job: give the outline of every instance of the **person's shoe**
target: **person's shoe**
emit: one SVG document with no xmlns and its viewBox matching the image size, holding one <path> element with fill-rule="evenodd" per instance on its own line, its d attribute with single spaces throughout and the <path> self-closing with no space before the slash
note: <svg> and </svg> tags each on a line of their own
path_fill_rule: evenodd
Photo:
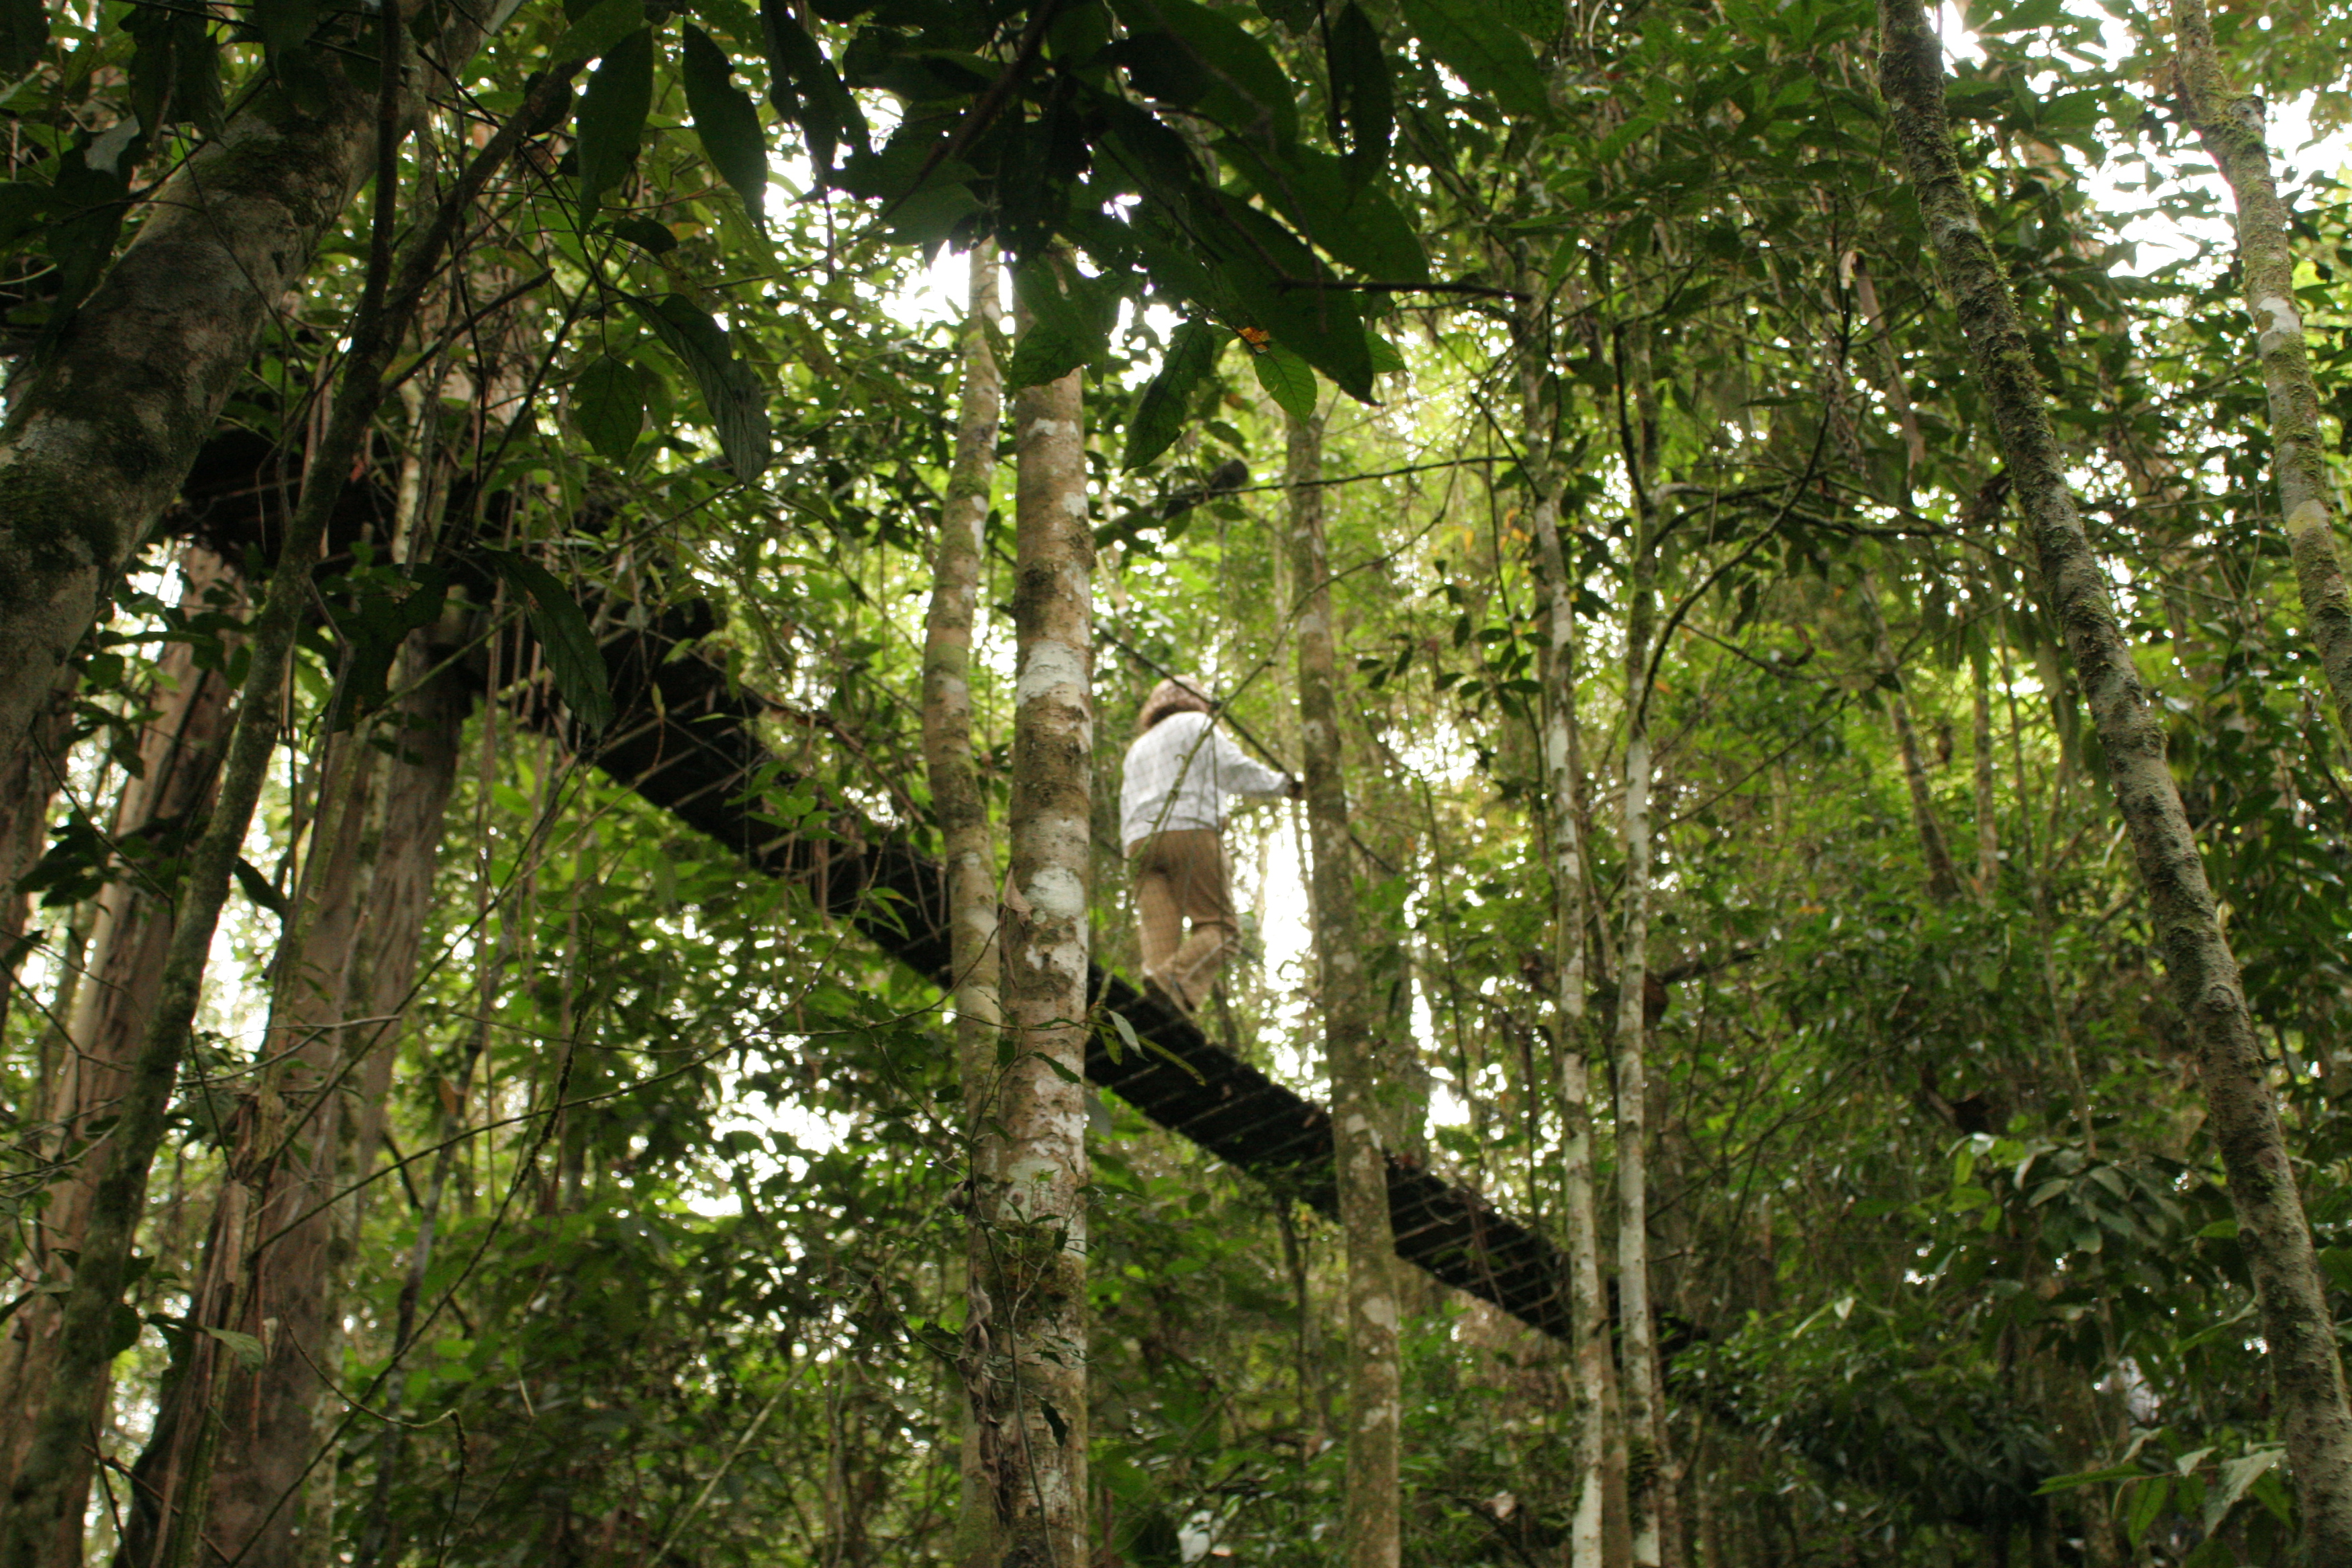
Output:
<svg viewBox="0 0 2352 1568">
<path fill-rule="evenodd" d="M 1159 975 L 1147 973 L 1143 978 L 1142 990 L 1148 997 L 1172 1011 L 1181 1016 L 1190 1017 L 1192 1010 L 1176 986 Z"/>
</svg>

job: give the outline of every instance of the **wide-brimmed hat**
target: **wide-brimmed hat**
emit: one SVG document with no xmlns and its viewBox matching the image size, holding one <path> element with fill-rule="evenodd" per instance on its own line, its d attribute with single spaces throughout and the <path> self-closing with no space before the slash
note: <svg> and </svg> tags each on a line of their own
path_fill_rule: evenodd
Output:
<svg viewBox="0 0 2352 1568">
<path fill-rule="evenodd" d="M 1147 697 L 1139 714 L 1137 731 L 1140 735 L 1171 714 L 1186 711 L 1213 712 L 1213 704 L 1196 682 L 1181 678 L 1171 678 L 1159 683 Z"/>
</svg>

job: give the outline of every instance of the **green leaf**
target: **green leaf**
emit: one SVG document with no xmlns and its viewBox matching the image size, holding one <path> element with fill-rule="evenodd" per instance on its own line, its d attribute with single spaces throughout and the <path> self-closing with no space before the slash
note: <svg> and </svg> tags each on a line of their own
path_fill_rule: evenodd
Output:
<svg viewBox="0 0 2352 1568">
<path fill-rule="evenodd" d="M 779 113 L 793 119 L 802 127 L 811 164 L 822 181 L 831 179 L 835 148 L 845 140 L 856 153 L 866 150 L 866 122 L 861 110 L 815 41 L 793 15 L 790 0 L 760 0 L 760 16 L 770 71 L 770 100 Z"/>
<path fill-rule="evenodd" d="M 1391 66 L 1378 31 L 1358 5 L 1350 2 L 1330 24 L 1325 57 L 1329 80 L 1334 143 L 1340 142 L 1343 129 L 1350 164 L 1360 175 L 1373 174 L 1386 166 L 1394 129 L 1393 86 Z"/>
<path fill-rule="evenodd" d="M 239 1331 L 208 1325 L 201 1325 L 205 1333 L 226 1347 L 247 1372 L 258 1371 L 266 1364 L 267 1355 L 263 1342 L 255 1336 Z"/>
<path fill-rule="evenodd" d="M 1286 75 L 1265 46 L 1226 16 L 1188 0 L 1113 0 L 1113 8 L 1133 35 L 1122 57 L 1131 76 L 1150 93 L 1192 109 L 1260 145 L 1287 147 L 1298 137 L 1294 90 Z"/>
<path fill-rule="evenodd" d="M 557 68 L 606 56 L 623 38 L 648 26 L 644 0 L 598 0 L 568 26 L 549 53 L 549 67 Z"/>
<path fill-rule="evenodd" d="M 252 903 L 283 921 L 289 918 L 290 911 L 289 902 L 264 873 L 249 860 L 240 856 L 232 867 L 233 875 L 239 887 Z"/>
<path fill-rule="evenodd" d="M 0 0 L 0 76 L 17 78 L 29 71 L 46 53 L 49 36 L 49 20 L 45 0 Z"/>
<path fill-rule="evenodd" d="M 1134 1027 L 1121 1014 L 1112 1010 L 1108 1013 L 1119 1040 L 1124 1042 L 1124 1047 L 1141 1053 L 1141 1047 Z M 1105 1047 L 1115 1065 L 1123 1061 L 1124 1052 L 1120 1044 L 1107 1039 Z"/>
<path fill-rule="evenodd" d="M 1134 471 L 1153 460 L 1169 447 L 1181 433 L 1186 410 L 1194 389 L 1213 369 L 1222 349 L 1223 331 L 1206 321 L 1186 321 L 1174 334 L 1160 371 L 1143 391 L 1129 421 L 1121 464 L 1123 471 Z"/>
<path fill-rule="evenodd" d="M 319 20 L 318 0 L 253 0 L 252 17 L 275 68 L 278 58 L 299 47 L 309 39 Z"/>
<path fill-rule="evenodd" d="M 576 721 L 587 729 L 601 731 L 612 723 L 614 714 L 606 666 L 583 611 L 558 580 L 540 564 L 514 552 L 485 549 L 480 553 L 523 602 L 526 614 L 540 641 L 555 684 Z"/>
<path fill-rule="evenodd" d="M 576 424 L 597 455 L 614 464 L 625 463 L 634 450 L 644 424 L 646 404 L 644 374 L 638 366 L 607 353 L 590 363 L 576 378 L 572 390 L 572 410 Z"/>
<path fill-rule="evenodd" d="M 442 614 L 449 584 L 446 572 L 429 563 L 418 568 L 397 594 L 373 584 L 346 609 L 337 611 L 334 628 L 345 645 L 346 659 L 330 716 L 331 727 L 341 731 L 387 700 L 390 672 L 401 647 L 410 634 L 433 624 Z"/>
<path fill-rule="evenodd" d="M 756 110 L 749 96 L 732 84 L 730 60 L 703 29 L 688 22 L 684 29 L 682 73 L 687 100 L 696 132 L 711 164 L 738 194 L 756 226 L 765 226 L 764 204 L 768 180 L 767 146 Z"/>
<path fill-rule="evenodd" d="M 152 136 L 165 126 L 186 123 L 210 133 L 219 128 L 226 111 L 220 82 L 218 47 L 211 32 L 209 14 L 197 5 L 165 3 L 134 7 L 122 25 L 136 44 L 128 74 L 131 110 L 144 134 Z"/>
<path fill-rule="evenodd" d="M 1565 23 L 1564 11 L 1561 0 L 1500 0 L 1500 9 L 1504 16 L 1521 32 L 1538 41 L 1548 42 L 1557 37 Z"/>
<path fill-rule="evenodd" d="M 1304 144 L 1264 158 L 1242 143 L 1228 141 L 1219 148 L 1269 205 L 1289 220 L 1303 237 L 1337 259 L 1377 280 L 1419 284 L 1430 280 L 1430 268 L 1414 226 L 1381 185 L 1365 178 L 1351 161 Z"/>
<path fill-rule="evenodd" d="M 1454 70 L 1471 88 L 1488 95 L 1508 112 L 1537 117 L 1548 117 L 1549 100 L 1544 76 L 1526 41 L 1499 15 L 1490 0 L 1402 0 L 1403 12 L 1415 35 L 1436 58 Z"/>
<path fill-rule="evenodd" d="M 653 91 L 653 35 L 651 27 L 642 26 L 614 43 L 605 52 L 581 100 L 576 121 L 580 203 L 584 219 L 593 217 L 604 193 L 621 182 L 636 160 Z"/>
<path fill-rule="evenodd" d="M 111 255 L 115 239 L 127 216 L 129 182 L 121 173 L 89 166 L 85 148 L 64 155 L 47 199 L 52 217 L 44 233 L 45 245 L 58 269 L 57 307 L 63 309 L 78 304 L 96 285 Z"/>
<path fill-rule="evenodd" d="M 756 374 L 738 357 L 727 334 L 712 317 L 678 294 L 670 294 L 656 303 L 632 296 L 629 302 L 665 345 L 685 363 L 700 392 L 729 467 L 746 483 L 755 482 L 770 463 L 772 445 L 765 389 Z"/>
<path fill-rule="evenodd" d="M 1057 381 L 1089 362 L 1101 346 L 1092 336 L 1073 331 L 1062 324 L 1040 320 L 1032 323 L 1022 334 L 1005 371 L 1005 390 L 1009 393 Z"/>
<path fill-rule="evenodd" d="M 1269 344 L 1253 355 L 1253 363 L 1259 384 L 1282 409 L 1302 421 L 1311 419 L 1317 408 L 1318 394 L 1315 374 L 1304 358 L 1279 344 Z"/>
</svg>

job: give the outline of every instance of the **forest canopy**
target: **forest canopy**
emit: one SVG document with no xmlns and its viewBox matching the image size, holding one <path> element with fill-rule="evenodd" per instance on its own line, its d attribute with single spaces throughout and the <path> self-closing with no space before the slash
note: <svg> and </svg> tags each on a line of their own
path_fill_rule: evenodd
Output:
<svg viewBox="0 0 2352 1568">
<path fill-rule="evenodd" d="M 2337 499 L 2352 447 L 2351 16 L 2319 3 L 1878 0 L 0 0 L 0 1568 L 267 1568 L 1562 1563 L 1563 1568 L 2352 1564 L 2352 1420 L 2339 1351 L 2352 1277 L 2352 630 Z M 1237 777 L 1201 822 L 1122 821 L 1153 719 L 1192 709 Z M 1192 948 L 1171 961 L 1160 859 L 1186 831 Z"/>
</svg>

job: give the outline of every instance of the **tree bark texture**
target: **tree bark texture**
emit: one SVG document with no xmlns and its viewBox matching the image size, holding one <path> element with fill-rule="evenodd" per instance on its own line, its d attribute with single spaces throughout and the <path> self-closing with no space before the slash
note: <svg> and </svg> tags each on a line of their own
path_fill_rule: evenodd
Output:
<svg viewBox="0 0 2352 1568">
<path fill-rule="evenodd" d="M 30 721 L 76 646 L 100 617 L 154 521 L 173 499 L 238 376 L 313 264 L 319 248 L 376 165 L 376 94 L 351 85 L 320 95 L 329 107 L 317 116 L 299 110 L 278 87 L 267 83 L 158 191 L 136 236 L 48 349 L 16 379 L 0 439 L 0 763 L 19 750 Z M 432 58 L 454 65 L 473 55 L 482 33 L 475 7 L 451 6 Z M 403 104 L 406 121 L 423 112 L 423 95 L 412 89 Z"/>
<path fill-rule="evenodd" d="M 1347 1460 L 1344 1528 L 1349 1568 L 1397 1568 L 1401 1561 L 1400 1470 L 1401 1403 L 1400 1322 L 1383 1132 L 1390 1119 L 1381 1097 L 1383 1022 L 1364 964 L 1366 946 L 1356 904 L 1355 858 L 1339 731 L 1339 688 L 1321 479 L 1322 420 L 1286 417 L 1289 551 L 1297 600 L 1294 627 L 1305 788 L 1311 849 L 1309 892 L 1319 1011 L 1331 1089 L 1337 1187 L 1347 1272 Z"/>
<path fill-rule="evenodd" d="M 2232 92 L 2215 45 L 2204 0 L 2173 0 L 2179 79 L 2190 120 L 2233 193 L 2239 268 L 2247 307 L 2253 320 L 2270 415 L 2276 487 L 2304 609 L 2345 734 L 2352 739 L 2352 608 L 2335 535 L 2335 508 L 2320 417 L 2320 398 L 2294 295 L 2286 207 L 2278 194 L 2265 142 L 2263 99 Z"/>
<path fill-rule="evenodd" d="M 1624 647 L 1626 722 L 1622 826 L 1625 872 L 1615 1027 L 1618 1298 L 1622 1332 L 1623 1429 L 1629 1456 L 1628 1487 L 1633 1562 L 1641 1566 L 1661 1563 L 1664 1422 L 1650 1298 L 1647 1184 L 1646 993 L 1652 844 L 1650 805 L 1653 763 L 1647 714 L 1655 564 L 1649 508 L 1642 503 L 1635 510 Z"/>
<path fill-rule="evenodd" d="M 59 1252 L 82 1252 L 114 1133 L 91 1133 L 92 1124 L 118 1113 L 145 1022 L 155 1007 L 163 964 L 174 925 L 169 873 L 210 810 L 228 730 L 228 690 L 220 672 L 197 667 L 191 644 L 174 642 L 165 650 L 140 742 L 141 774 L 124 782 L 110 827 L 113 839 L 127 848 L 123 871 L 97 893 L 85 957 L 87 971 L 67 1020 L 67 1051 L 48 1089 L 45 1111 L 53 1155 L 67 1165 L 49 1191 L 25 1268 L 37 1274 L 68 1274 Z M 26 1453 L 63 1345 L 60 1297 L 28 1296 L 0 1340 L 0 1481 L 12 1482 Z M 183 556 L 184 607 L 198 611 L 227 570 L 211 552 L 191 546 Z M 49 1562 L 78 1562 L 87 1471 L 79 1493 L 68 1500 L 68 1535 L 53 1544 Z M 105 1394 L 103 1381 L 89 1389 L 82 1420 L 98 1425 Z"/>
<path fill-rule="evenodd" d="M 2118 624 L 2111 595 L 2075 509 L 2014 297 L 1981 228 L 1949 134 L 1939 42 L 1918 0 L 1882 0 L 1881 83 L 1939 268 L 1978 363 L 2000 440 L 2039 559 L 2051 614 L 2062 630 L 2105 751 L 2110 779 L 2150 900 L 2152 920 L 2176 1001 L 2191 1031 L 2215 1142 L 2221 1152 L 2258 1302 L 2284 1440 L 2294 1475 L 2307 1552 L 2313 1563 L 2352 1563 L 2352 1426 L 2331 1316 L 2260 1044 L 2165 752 L 2164 730 Z"/>
<path fill-rule="evenodd" d="M 1934 804 L 1931 784 L 1898 659 L 1879 603 L 1875 580 L 1865 571 L 1857 584 L 1856 596 L 1871 635 L 1880 687 L 1886 691 L 1891 719 L 1896 736 L 1916 831 L 1928 874 L 1928 894 L 1937 903 L 1949 903 L 1959 897 L 1961 883 Z"/>
<path fill-rule="evenodd" d="M 1972 745 L 1974 806 L 1978 857 L 1978 891 L 1979 899 L 1990 903 L 1998 888 L 2000 863 L 1999 832 L 1995 795 L 1995 773 L 1988 660 L 1980 656 L 1972 659 Z"/>
<path fill-rule="evenodd" d="M 1579 1425 L 1575 1444 L 1575 1502 L 1570 1526 L 1568 1568 L 1601 1568 L 1602 1545 L 1605 1384 L 1611 1336 L 1600 1267 L 1592 1165 L 1592 1128 L 1590 1083 L 1584 847 L 1580 802 L 1582 782 L 1576 686 L 1580 656 L 1574 580 L 1559 531 L 1559 475 L 1551 453 L 1549 416 L 1543 386 L 1549 366 L 1530 360 L 1523 348 L 1522 379 L 1531 474 L 1536 482 L 1531 521 L 1541 571 L 1549 642 L 1542 718 L 1552 873 L 1560 1160 L 1570 1315 L 1569 1383 Z"/>
<path fill-rule="evenodd" d="M 4 1022 L 25 952 L 18 948 L 30 921 L 31 898 L 16 890 L 21 881 L 38 863 L 47 846 L 49 812 L 58 790 L 58 772 L 71 732 L 75 700 L 79 690 L 79 670 L 68 667 L 31 721 L 26 744 L 17 750 L 13 760 L 0 762 L 0 1020 Z"/>
<path fill-rule="evenodd" d="M 1092 571 L 1080 376 L 1077 373 L 1018 392 L 1014 403 L 1017 473 L 1014 612 L 1017 650 L 1012 789 L 1008 813 L 1011 867 L 1003 931 L 1002 997 L 1013 1059 L 1000 1070 L 980 1196 L 987 1236 L 990 1363 L 1003 1369 L 990 1378 L 982 1431 L 1007 1568 L 1086 1568 L 1087 1553 L 1087 1115 L 1082 1083 L 1087 1038 L 1092 757 Z"/>
<path fill-rule="evenodd" d="M 1001 1029 L 997 880 L 986 806 L 972 751 L 971 660 L 1002 416 L 1002 378 L 992 342 L 1000 313 L 997 254 L 992 244 L 982 241 L 971 251 L 959 418 L 926 629 L 923 670 L 923 737 L 934 813 L 940 827 L 948 889 L 958 1061 L 967 1137 L 976 1151 L 984 1142 Z M 1003 1554 L 981 1429 L 987 1417 L 984 1289 L 971 1294 L 963 1368 L 968 1399 L 962 1450 L 963 1488 L 954 1557 L 971 1568 L 994 1568 Z M 985 1281 L 989 1236 L 976 1225 L 969 1237 L 968 1285 Z"/>
</svg>

